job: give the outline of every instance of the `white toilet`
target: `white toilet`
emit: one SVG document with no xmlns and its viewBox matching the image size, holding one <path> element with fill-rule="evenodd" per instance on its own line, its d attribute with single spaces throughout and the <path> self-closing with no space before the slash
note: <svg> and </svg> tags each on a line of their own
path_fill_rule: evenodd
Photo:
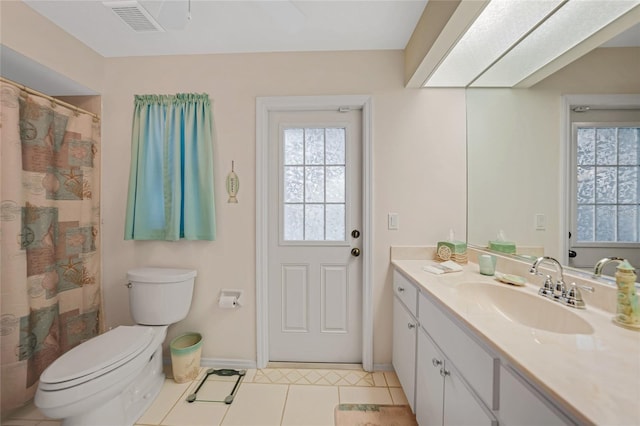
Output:
<svg viewBox="0 0 640 426">
<path fill-rule="evenodd" d="M 63 419 L 63 425 L 109 425 L 132 425 L 147 409 L 161 390 L 165 378 L 162 365 L 162 344 L 166 337 L 168 326 L 185 318 L 190 308 L 196 271 L 184 269 L 154 268 L 139 268 L 128 272 L 130 304 L 130 312 L 137 326 L 120 326 L 80 344 L 56 360 L 42 373 L 35 397 L 35 404 L 46 417 Z"/>
</svg>

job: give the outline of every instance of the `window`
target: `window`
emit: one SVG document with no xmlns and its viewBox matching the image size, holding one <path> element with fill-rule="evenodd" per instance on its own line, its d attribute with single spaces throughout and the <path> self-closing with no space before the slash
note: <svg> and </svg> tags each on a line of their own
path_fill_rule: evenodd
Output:
<svg viewBox="0 0 640 426">
<path fill-rule="evenodd" d="M 576 151 L 576 244 L 587 243 L 601 245 L 605 243 L 640 243 L 640 124 L 604 123 L 573 123 Z"/>
<path fill-rule="evenodd" d="M 346 195 L 346 128 L 300 128 L 296 127 L 283 129 L 283 164 L 282 168 L 283 218 L 283 241 L 345 241 Z"/>
</svg>

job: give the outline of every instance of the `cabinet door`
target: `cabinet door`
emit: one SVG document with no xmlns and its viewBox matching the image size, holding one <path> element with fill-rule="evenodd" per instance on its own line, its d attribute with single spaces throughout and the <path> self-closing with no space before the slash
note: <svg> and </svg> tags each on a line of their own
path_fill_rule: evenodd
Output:
<svg viewBox="0 0 640 426">
<path fill-rule="evenodd" d="M 539 425 L 552 426 L 563 425 L 572 423 L 535 393 L 536 392 L 527 385 L 524 380 L 505 368 L 501 366 L 500 377 L 500 410 L 499 415 L 501 424 L 510 425 L 530 426 Z"/>
<path fill-rule="evenodd" d="M 444 425 L 463 425 L 486 426 L 495 426 L 497 423 L 482 407 L 462 381 L 458 373 L 447 366 L 445 361 L 444 398 Z"/>
<path fill-rule="evenodd" d="M 418 333 L 418 338 L 416 390 L 416 408 L 415 406 L 416 420 L 420 426 L 431 426 L 443 424 L 443 408 L 444 382 L 439 370 L 444 367 L 444 357 L 437 349 L 424 330 L 420 329 Z"/>
<path fill-rule="evenodd" d="M 396 373 L 411 407 L 414 411 L 415 366 L 416 342 L 417 325 L 415 318 L 409 313 L 397 297 L 394 297 L 393 312 L 393 342 L 392 363 Z"/>
</svg>

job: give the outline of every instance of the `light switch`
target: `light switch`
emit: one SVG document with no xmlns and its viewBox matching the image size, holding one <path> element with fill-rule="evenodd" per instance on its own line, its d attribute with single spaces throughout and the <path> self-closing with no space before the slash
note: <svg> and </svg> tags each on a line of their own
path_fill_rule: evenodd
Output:
<svg viewBox="0 0 640 426">
<path fill-rule="evenodd" d="M 399 221 L 398 214 L 396 213 L 389 213 L 388 216 L 388 229 L 391 230 L 398 230 L 399 228 Z"/>
<path fill-rule="evenodd" d="M 540 214 L 535 214 L 535 229 L 538 230 L 545 230 L 546 228 L 546 217 L 544 214 L 538 213 Z"/>
</svg>

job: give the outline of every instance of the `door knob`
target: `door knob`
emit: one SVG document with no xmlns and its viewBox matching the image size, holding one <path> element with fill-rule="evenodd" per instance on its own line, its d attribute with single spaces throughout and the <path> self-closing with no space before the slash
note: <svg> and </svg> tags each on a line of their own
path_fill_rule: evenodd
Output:
<svg viewBox="0 0 640 426">
<path fill-rule="evenodd" d="M 359 238 L 359 237 L 361 234 L 359 230 L 355 229 L 351 232 L 351 236 L 354 238 Z"/>
<path fill-rule="evenodd" d="M 361 252 L 359 248 L 352 248 L 351 253 L 352 256 L 357 257 L 361 254 Z"/>
</svg>

